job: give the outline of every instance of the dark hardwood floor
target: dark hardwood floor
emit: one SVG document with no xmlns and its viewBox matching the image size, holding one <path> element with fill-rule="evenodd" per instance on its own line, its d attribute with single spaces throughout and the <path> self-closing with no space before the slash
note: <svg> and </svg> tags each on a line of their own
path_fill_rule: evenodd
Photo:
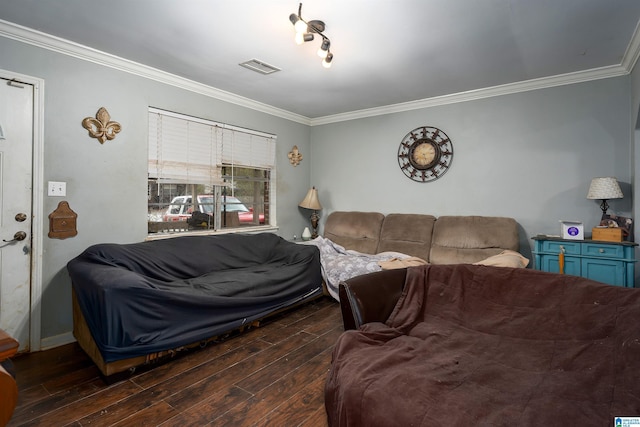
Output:
<svg viewBox="0 0 640 427">
<path fill-rule="evenodd" d="M 313 302 L 265 321 L 262 326 L 204 348 L 186 352 L 165 363 L 137 370 L 110 384 L 104 381 L 96 367 L 76 343 L 41 352 L 18 356 L 14 360 L 19 391 L 19 400 L 9 426 L 35 425 L 52 426 L 134 426 L 138 425 L 163 426 L 327 426 L 323 390 L 335 341 L 343 331 L 339 304 L 327 296 Z"/>
</svg>

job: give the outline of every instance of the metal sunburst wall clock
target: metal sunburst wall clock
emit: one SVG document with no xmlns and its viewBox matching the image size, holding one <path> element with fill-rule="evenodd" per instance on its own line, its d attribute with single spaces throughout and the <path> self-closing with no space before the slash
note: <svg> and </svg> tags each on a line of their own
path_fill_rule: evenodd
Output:
<svg viewBox="0 0 640 427">
<path fill-rule="evenodd" d="M 411 131 L 402 139 L 398 151 L 398 160 L 400 168 L 406 176 L 415 181 L 424 183 L 434 181 L 444 175 L 451 165 L 453 157 L 453 146 L 451 141 L 444 131 L 434 127 L 426 126 L 422 126 Z"/>
</svg>

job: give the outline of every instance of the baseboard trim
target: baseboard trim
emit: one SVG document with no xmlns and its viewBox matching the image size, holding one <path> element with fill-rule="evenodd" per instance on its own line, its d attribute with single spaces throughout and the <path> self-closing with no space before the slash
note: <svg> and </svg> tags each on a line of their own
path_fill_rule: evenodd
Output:
<svg viewBox="0 0 640 427">
<path fill-rule="evenodd" d="M 76 340 L 71 331 L 66 333 L 50 337 L 44 338 L 41 341 L 41 350 L 45 350 L 57 347 L 75 342 Z"/>
</svg>

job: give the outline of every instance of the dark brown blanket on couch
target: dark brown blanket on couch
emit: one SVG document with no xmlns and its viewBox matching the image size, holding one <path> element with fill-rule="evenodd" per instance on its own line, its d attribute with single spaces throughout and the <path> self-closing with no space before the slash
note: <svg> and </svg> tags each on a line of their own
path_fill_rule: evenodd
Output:
<svg viewBox="0 0 640 427">
<path fill-rule="evenodd" d="M 572 425 L 611 426 L 615 416 L 640 416 L 640 290 L 604 285 L 585 279 L 530 270 L 466 265 L 432 265 L 409 268 L 403 294 L 387 323 L 368 323 L 358 331 L 346 331 L 336 344 L 325 392 L 326 407 L 330 426 L 502 426 L 567 426 Z"/>
</svg>

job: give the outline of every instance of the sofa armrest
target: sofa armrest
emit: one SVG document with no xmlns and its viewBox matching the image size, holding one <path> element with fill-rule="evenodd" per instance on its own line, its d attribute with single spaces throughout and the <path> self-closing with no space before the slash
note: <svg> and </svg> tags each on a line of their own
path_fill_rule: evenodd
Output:
<svg viewBox="0 0 640 427">
<path fill-rule="evenodd" d="M 356 329 L 366 323 L 373 322 L 385 322 L 391 314 L 403 291 L 407 269 L 394 269 L 361 275 L 339 283 L 339 295 L 344 327 L 345 330 Z"/>
</svg>

